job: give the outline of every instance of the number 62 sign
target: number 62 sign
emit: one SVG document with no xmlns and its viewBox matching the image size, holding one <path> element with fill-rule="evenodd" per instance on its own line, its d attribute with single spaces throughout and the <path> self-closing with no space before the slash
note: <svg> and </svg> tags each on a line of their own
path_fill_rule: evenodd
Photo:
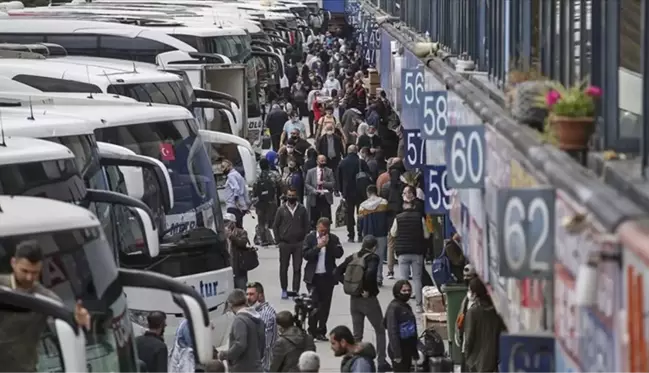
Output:
<svg viewBox="0 0 649 373">
<path fill-rule="evenodd" d="M 555 255 L 555 206 L 556 192 L 554 188 L 545 188 L 504 189 L 498 190 L 497 201 L 497 213 L 499 248 L 499 264 L 500 276 L 519 279 L 532 278 L 552 278 Z"/>
</svg>

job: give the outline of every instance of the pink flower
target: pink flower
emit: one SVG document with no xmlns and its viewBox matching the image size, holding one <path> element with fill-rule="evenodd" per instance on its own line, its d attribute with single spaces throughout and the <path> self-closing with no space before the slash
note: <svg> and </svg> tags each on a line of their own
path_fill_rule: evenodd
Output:
<svg viewBox="0 0 649 373">
<path fill-rule="evenodd" d="M 546 104 L 549 108 L 553 106 L 558 102 L 561 97 L 560 93 L 555 90 L 551 90 L 547 93 L 546 98 Z"/>
<path fill-rule="evenodd" d="M 585 89 L 584 93 L 588 96 L 592 97 L 597 98 L 601 97 L 602 93 L 602 92 L 601 88 L 594 86 L 589 86 Z"/>
</svg>

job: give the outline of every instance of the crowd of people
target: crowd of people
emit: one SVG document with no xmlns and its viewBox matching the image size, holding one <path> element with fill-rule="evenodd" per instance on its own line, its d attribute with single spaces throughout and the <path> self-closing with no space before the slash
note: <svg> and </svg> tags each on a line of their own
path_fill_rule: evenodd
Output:
<svg viewBox="0 0 649 373">
<path fill-rule="evenodd" d="M 424 213 L 423 182 L 420 171 L 407 169 L 398 155 L 400 143 L 399 125 L 394 126 L 394 113 L 383 92 L 370 92 L 363 82 L 367 72 L 367 64 L 361 59 L 360 46 L 352 41 L 327 32 L 312 42 L 303 60 L 288 65 L 286 73 L 291 82 L 282 99 L 273 103 L 266 119 L 274 149 L 259 161 L 259 176 L 249 195 L 243 176 L 230 164 L 225 162 L 227 212 L 224 216 L 229 243 L 236 290 L 228 297 L 228 304 L 236 314 L 228 350 L 215 352 L 215 358 L 228 362 L 228 370 L 236 372 L 318 371 L 319 364 L 314 341 L 329 341 L 336 356 L 342 356 L 341 372 L 409 372 L 418 358 L 417 314 L 422 312 L 422 287 L 435 285 L 425 266 L 425 261 L 441 255 L 434 249 L 432 219 Z M 457 235 L 445 245 L 442 255 L 448 257 L 453 278 L 470 286 L 471 295 L 461 313 L 456 341 L 466 353 L 467 369 L 493 371 L 498 356 L 475 349 L 476 344 L 490 343 L 497 347 L 501 326 L 481 327 L 482 321 L 496 314 L 482 283 L 466 276 L 466 263 Z M 315 306 L 305 325 L 301 325 L 296 314 L 287 311 L 277 312 L 266 302 L 262 283 L 248 283 L 249 253 L 255 250 L 253 244 L 263 246 L 277 245 L 279 252 L 279 274 L 282 300 L 299 294 L 304 282 Z M 327 327 L 334 289 L 339 283 L 350 298 L 351 329 L 343 325 L 331 329 Z M 333 224 L 346 226 L 348 242 L 361 242 L 361 250 L 344 258 L 343 240 L 330 231 Z M 384 267 L 387 263 L 387 278 L 397 280 L 392 289 L 393 300 L 384 312 L 377 297 L 384 282 Z M 243 227 L 243 217 L 252 210 L 256 211 L 257 225 L 252 239 Z M 363 341 L 365 317 L 376 333 L 376 346 Z M 336 196 L 342 198 L 334 217 L 332 210 Z M 289 266 L 293 270 L 289 289 Z"/>
</svg>

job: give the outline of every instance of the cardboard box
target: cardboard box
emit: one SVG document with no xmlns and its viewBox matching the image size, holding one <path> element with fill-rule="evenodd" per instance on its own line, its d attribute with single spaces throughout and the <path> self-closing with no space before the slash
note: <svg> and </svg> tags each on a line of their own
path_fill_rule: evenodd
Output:
<svg viewBox="0 0 649 373">
<path fill-rule="evenodd" d="M 446 313 L 431 313 L 425 312 L 422 317 L 423 325 L 423 329 L 433 328 L 437 332 L 438 332 L 443 339 L 448 339 L 448 327 L 446 317 L 447 317 Z"/>
<path fill-rule="evenodd" d="M 369 70 L 368 68 L 368 79 L 370 83 L 371 84 L 380 84 L 380 75 L 376 69 L 374 69 L 370 68 Z"/>
<path fill-rule="evenodd" d="M 423 304 L 424 312 L 437 313 L 442 313 L 446 312 L 445 302 L 443 296 L 435 286 L 427 286 L 422 290 L 423 300 Z"/>
</svg>

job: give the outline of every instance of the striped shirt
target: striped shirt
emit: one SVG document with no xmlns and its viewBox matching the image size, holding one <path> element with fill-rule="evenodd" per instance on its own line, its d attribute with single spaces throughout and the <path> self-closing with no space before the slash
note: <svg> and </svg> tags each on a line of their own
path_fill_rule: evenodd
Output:
<svg viewBox="0 0 649 373">
<path fill-rule="evenodd" d="M 264 302 L 257 307 L 256 309 L 265 324 L 265 349 L 262 364 L 264 372 L 269 372 L 272 358 L 272 351 L 274 344 L 277 339 L 276 310 L 268 303 Z"/>
</svg>

